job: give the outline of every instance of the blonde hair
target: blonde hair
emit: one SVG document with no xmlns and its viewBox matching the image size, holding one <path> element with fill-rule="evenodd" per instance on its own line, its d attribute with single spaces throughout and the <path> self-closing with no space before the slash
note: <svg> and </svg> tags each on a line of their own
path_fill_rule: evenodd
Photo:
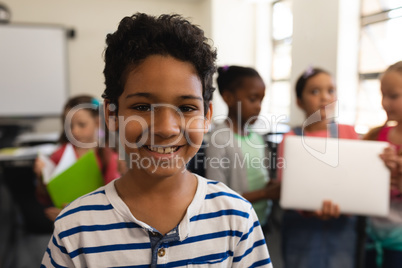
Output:
<svg viewBox="0 0 402 268">
<path fill-rule="evenodd" d="M 382 128 L 388 125 L 389 121 L 387 120 L 382 126 L 376 127 L 370 130 L 363 138 L 365 140 L 377 140 L 379 134 Z M 389 66 L 383 73 L 380 77 L 381 80 L 383 76 L 383 75 L 389 72 L 394 71 L 400 73 L 402 76 L 402 61 L 399 61 Z"/>
<path fill-rule="evenodd" d="M 384 73 L 386 73 L 390 71 L 394 71 L 398 72 L 402 74 L 402 61 L 399 61 L 389 66 Z"/>
</svg>

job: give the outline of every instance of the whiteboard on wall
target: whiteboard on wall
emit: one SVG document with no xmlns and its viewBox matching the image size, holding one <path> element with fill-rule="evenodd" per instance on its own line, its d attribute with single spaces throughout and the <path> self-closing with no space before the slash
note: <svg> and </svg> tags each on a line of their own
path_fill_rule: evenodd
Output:
<svg viewBox="0 0 402 268">
<path fill-rule="evenodd" d="M 67 40 L 66 28 L 55 26 L 9 24 L 11 25 L 0 25 L 0 117 L 26 117 L 53 116 L 61 114 L 62 109 L 68 97 L 67 60 Z"/>
</svg>

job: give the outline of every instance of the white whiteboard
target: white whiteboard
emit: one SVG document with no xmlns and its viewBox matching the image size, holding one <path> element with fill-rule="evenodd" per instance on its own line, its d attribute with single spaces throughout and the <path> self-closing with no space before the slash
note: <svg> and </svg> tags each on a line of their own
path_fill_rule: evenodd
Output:
<svg viewBox="0 0 402 268">
<path fill-rule="evenodd" d="M 21 116 L 25 117 L 48 116 L 52 116 L 60 114 L 68 96 L 67 67 L 66 29 L 54 26 L 20 25 L 11 25 L 0 25 L 0 117 L 8 117 Z"/>
</svg>

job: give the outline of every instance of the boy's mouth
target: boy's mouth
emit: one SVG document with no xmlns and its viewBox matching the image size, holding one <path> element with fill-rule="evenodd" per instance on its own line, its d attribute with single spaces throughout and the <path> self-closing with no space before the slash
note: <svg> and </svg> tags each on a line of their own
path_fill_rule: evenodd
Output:
<svg viewBox="0 0 402 268">
<path fill-rule="evenodd" d="M 146 145 L 145 147 L 149 150 L 153 152 L 156 152 L 162 154 L 170 154 L 176 152 L 181 146 L 162 147 L 151 146 Z"/>
</svg>

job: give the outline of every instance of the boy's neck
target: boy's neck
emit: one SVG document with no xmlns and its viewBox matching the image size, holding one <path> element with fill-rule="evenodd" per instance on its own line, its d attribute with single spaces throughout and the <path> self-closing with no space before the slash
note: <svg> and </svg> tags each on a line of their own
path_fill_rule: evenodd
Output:
<svg viewBox="0 0 402 268">
<path fill-rule="evenodd" d="M 149 175 L 145 177 L 138 174 L 137 170 L 130 170 L 123 177 L 116 181 L 115 186 L 120 197 L 130 210 L 133 216 L 138 220 L 146 223 L 159 231 L 163 236 L 180 223 L 187 211 L 188 207 L 194 198 L 198 185 L 198 181 L 195 175 L 189 172 L 184 172 L 179 176 L 175 176 L 163 178 L 156 178 Z"/>
<path fill-rule="evenodd" d="M 159 177 L 153 176 L 145 172 L 141 169 L 130 169 L 118 182 L 121 187 L 123 193 L 125 189 L 130 189 L 130 194 L 128 191 L 127 194 L 137 195 L 141 195 L 145 194 L 150 195 L 168 195 L 175 194 L 183 188 L 185 188 L 188 184 L 188 180 L 193 178 L 195 176 L 191 173 L 186 171 L 181 173 L 181 171 L 174 175 L 167 177 Z"/>
</svg>

